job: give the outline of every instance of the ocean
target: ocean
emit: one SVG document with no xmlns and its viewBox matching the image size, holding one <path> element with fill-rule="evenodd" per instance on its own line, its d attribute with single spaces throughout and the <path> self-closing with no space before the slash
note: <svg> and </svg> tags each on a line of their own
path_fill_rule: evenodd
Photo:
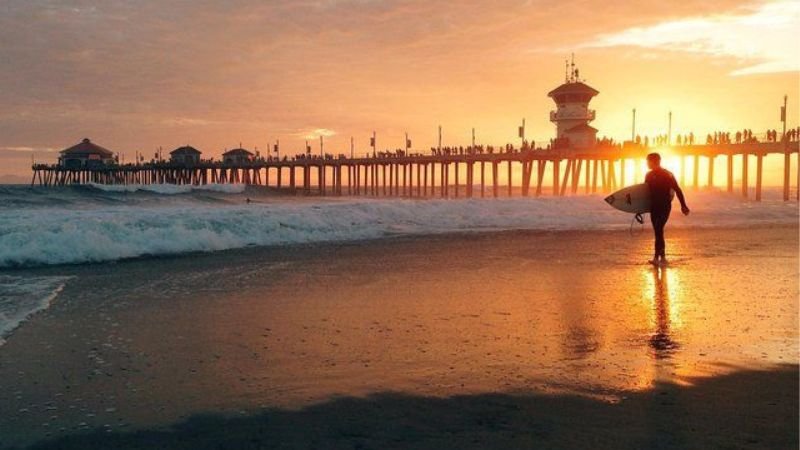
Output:
<svg viewBox="0 0 800 450">
<path fill-rule="evenodd" d="M 289 196 L 267 188 L 228 186 L 84 186 L 49 189 L 0 186 L 0 448 L 44 442 L 45 448 L 175 447 L 163 438 L 201 448 L 212 442 L 197 431 L 243 437 L 258 429 L 277 443 L 325 434 L 340 447 L 354 448 L 352 428 L 379 435 L 389 428 L 399 432 L 365 447 L 391 447 L 408 423 L 421 430 L 445 416 L 458 419 L 444 427 L 460 437 L 493 416 L 519 410 L 517 429 L 535 429 L 555 416 L 575 419 L 554 431 L 554 443 L 585 429 L 593 443 L 606 420 L 644 430 L 651 428 L 653 407 L 675 411 L 676 417 L 711 417 L 723 424 L 736 424 L 739 408 L 722 417 L 732 403 L 784 418 L 776 427 L 796 427 L 798 220 L 797 202 L 782 202 L 780 190 L 767 190 L 760 204 L 718 191 L 686 192 L 692 213 L 686 218 L 675 209 L 667 231 L 668 267 L 656 269 L 647 264 L 653 245 L 649 223 L 631 223 L 632 217 L 608 207 L 600 194 L 565 197 L 430 200 Z M 628 448 L 648 447 L 633 430 Z M 302 425 L 309 416 L 321 420 L 307 431 Z M 526 447 L 520 440 L 499 447 Z M 704 447 L 735 446 L 715 441 Z M 531 420 L 535 405 L 544 414 Z"/>
<path fill-rule="evenodd" d="M 5 338 L 29 316 L 48 307 L 71 278 L 62 276 L 38 275 L 35 269 L 54 265 L 105 264 L 132 258 L 147 258 L 254 247 L 277 247 L 328 242 L 368 241 L 395 237 L 522 230 L 564 231 L 575 230 L 629 230 L 633 233 L 647 232 L 646 227 L 632 222 L 631 217 L 607 206 L 600 195 L 582 195 L 570 197 L 455 199 L 398 199 L 303 197 L 281 195 L 268 188 L 238 185 L 183 186 L 169 185 L 125 186 L 92 185 L 45 188 L 12 185 L 0 187 L 0 338 Z M 798 223 L 797 203 L 779 201 L 779 191 L 766 191 L 766 202 L 756 203 L 717 191 L 687 192 L 693 212 L 687 219 L 675 211 L 669 227 L 745 227 Z"/>
</svg>

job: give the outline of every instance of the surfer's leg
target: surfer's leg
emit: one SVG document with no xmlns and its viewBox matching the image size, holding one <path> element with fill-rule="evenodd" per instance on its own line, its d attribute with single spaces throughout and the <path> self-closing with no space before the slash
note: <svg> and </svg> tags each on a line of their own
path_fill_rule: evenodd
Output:
<svg viewBox="0 0 800 450">
<path fill-rule="evenodd" d="M 651 224 L 653 228 L 654 232 L 654 241 L 655 243 L 654 256 L 650 263 L 654 265 L 658 264 L 659 252 L 659 246 L 658 242 L 659 238 L 658 223 L 657 213 L 655 211 L 651 211 L 650 216 Z"/>
<path fill-rule="evenodd" d="M 661 213 L 660 239 L 661 239 L 660 255 L 662 263 L 667 263 L 666 257 L 665 246 L 666 246 L 664 234 L 664 230 L 669 218 L 671 210 L 672 209 L 668 208 Z"/>
<path fill-rule="evenodd" d="M 665 252 L 664 228 L 668 214 L 663 211 L 653 210 L 651 213 L 651 223 L 653 227 L 655 239 L 654 252 L 654 262 L 658 262 L 659 258 L 664 258 Z"/>
</svg>

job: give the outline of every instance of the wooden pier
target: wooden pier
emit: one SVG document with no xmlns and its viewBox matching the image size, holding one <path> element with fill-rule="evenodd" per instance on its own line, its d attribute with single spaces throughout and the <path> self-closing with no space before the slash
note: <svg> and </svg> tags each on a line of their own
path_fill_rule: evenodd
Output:
<svg viewBox="0 0 800 450">
<path fill-rule="evenodd" d="M 299 194 L 410 197 L 418 198 L 491 197 L 518 195 L 526 196 L 578 194 L 582 176 L 585 193 L 610 192 L 620 188 L 630 176 L 625 173 L 633 167 L 635 180 L 641 180 L 640 166 L 649 152 L 662 150 L 666 154 L 680 156 L 681 166 L 676 175 L 684 189 L 701 189 L 700 161 L 708 163 L 702 187 L 715 187 L 714 162 L 719 158 L 726 159 L 725 187 L 730 194 L 735 192 L 734 163 L 741 169 L 738 189 L 742 196 L 751 197 L 751 163 L 755 161 L 755 180 L 753 198 L 758 201 L 762 198 L 763 158 L 771 154 L 784 155 L 783 199 L 789 201 L 792 178 L 800 186 L 800 173 L 795 162 L 795 177 L 790 176 L 792 154 L 798 154 L 798 141 L 672 146 L 666 150 L 635 145 L 600 148 L 584 151 L 539 149 L 488 151 L 472 151 L 469 147 L 456 154 L 350 158 L 315 157 L 271 158 L 233 164 L 202 162 L 188 165 L 165 162 L 73 168 L 41 164 L 33 165 L 32 185 L 55 186 L 90 183 L 120 185 L 155 184 L 195 185 L 236 183 L 267 186 Z M 685 169 L 687 160 L 692 160 L 692 173 L 690 179 Z"/>
</svg>

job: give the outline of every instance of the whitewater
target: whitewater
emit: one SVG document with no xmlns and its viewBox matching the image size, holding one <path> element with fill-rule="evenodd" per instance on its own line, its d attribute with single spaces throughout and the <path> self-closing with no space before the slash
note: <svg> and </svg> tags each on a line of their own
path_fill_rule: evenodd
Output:
<svg viewBox="0 0 800 450">
<path fill-rule="evenodd" d="M 364 240 L 398 236 L 510 230 L 609 230 L 628 229 L 631 225 L 631 216 L 610 208 L 599 194 L 568 197 L 404 200 L 398 199 L 287 197 L 239 185 L 195 187 L 166 185 L 162 186 L 91 186 L 47 190 L 17 187 L 0 189 L 0 269 L 61 264 L 95 263 L 138 257 L 217 251 L 253 246 L 274 246 L 323 242 Z M 692 214 L 685 218 L 675 211 L 669 227 L 743 227 L 798 223 L 797 203 L 773 199 L 756 204 L 722 192 L 688 193 Z"/>
</svg>

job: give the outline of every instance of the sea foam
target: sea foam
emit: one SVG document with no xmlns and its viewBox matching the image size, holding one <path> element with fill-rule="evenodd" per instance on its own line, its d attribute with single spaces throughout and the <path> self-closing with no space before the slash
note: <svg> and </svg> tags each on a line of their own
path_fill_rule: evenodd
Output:
<svg viewBox="0 0 800 450">
<path fill-rule="evenodd" d="M 247 186 L 243 184 L 217 184 L 195 185 L 157 184 L 142 184 L 112 185 L 89 183 L 88 186 L 102 191 L 115 193 L 126 192 L 149 192 L 159 194 L 168 195 L 185 194 L 196 191 L 206 191 L 233 194 L 244 192 Z"/>
<path fill-rule="evenodd" d="M 49 307 L 52 302 L 65 285 L 69 277 L 46 276 L 24 277 L 0 275 L 0 346 L 4 343 L 4 339 L 23 322 L 32 315 Z"/>
<path fill-rule="evenodd" d="M 591 196 L 491 199 L 430 200 L 320 199 L 264 203 L 211 205 L 205 204 L 181 204 L 156 207 L 130 206 L 105 206 L 89 209 L 48 208 L 12 210 L 0 215 L 0 267 L 10 267 L 109 261 L 133 257 L 231 249 L 249 246 L 268 246 L 318 242 L 372 239 L 400 235 L 416 235 L 497 230 L 602 230 L 629 229 L 632 216 L 610 208 L 597 194 Z M 723 193 L 694 193 L 690 196 L 691 216 L 683 217 L 676 209 L 669 227 L 727 227 L 798 223 L 798 210 L 795 202 L 767 201 L 755 204 Z"/>
</svg>

